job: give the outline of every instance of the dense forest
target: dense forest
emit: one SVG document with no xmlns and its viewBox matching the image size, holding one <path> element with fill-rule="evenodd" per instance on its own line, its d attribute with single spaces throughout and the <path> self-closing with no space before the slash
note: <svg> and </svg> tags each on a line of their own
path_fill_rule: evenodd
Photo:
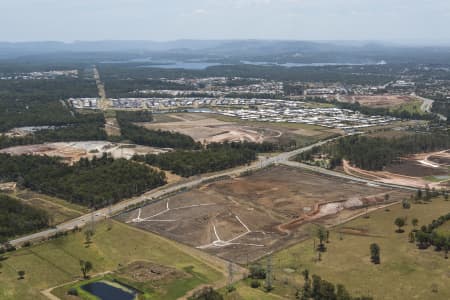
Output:
<svg viewBox="0 0 450 300">
<path fill-rule="evenodd" d="M 69 141 L 88 140 L 105 140 L 107 137 L 104 128 L 104 118 L 102 113 L 96 113 L 82 114 L 74 113 L 75 118 L 73 119 L 76 123 L 63 125 L 52 129 L 47 129 L 39 130 L 26 136 L 20 137 L 9 137 L 4 135 L 0 135 L 0 149 L 3 148 L 21 145 L 36 144 L 47 142 Z"/>
<path fill-rule="evenodd" d="M 125 64 L 102 64 L 99 69 L 108 87 L 109 85 L 108 80 L 127 79 L 131 83 L 135 80 L 140 80 L 150 78 L 166 78 L 171 79 L 188 78 L 222 77 L 261 78 L 270 80 L 287 81 L 320 82 L 340 82 L 346 84 L 384 84 L 394 79 L 390 72 L 383 66 L 364 66 L 367 71 L 361 71 L 361 66 L 332 66 L 314 67 L 310 66 L 298 67 L 287 67 L 272 65 L 257 65 L 243 64 L 211 66 L 203 70 L 175 69 L 154 68 L 150 66 L 143 68 L 141 63 L 129 63 Z"/>
<path fill-rule="evenodd" d="M 104 206 L 110 203 L 116 203 L 122 199 L 130 197 L 165 184 L 165 174 L 142 164 L 122 159 L 114 160 L 105 155 L 101 158 L 95 158 L 90 161 L 86 159 L 82 159 L 72 166 L 65 165 L 57 158 L 37 156 L 12 156 L 5 154 L 0 154 L 0 181 L 15 181 L 22 186 L 40 192 L 59 197 L 78 204 L 96 208 Z"/>
<path fill-rule="evenodd" d="M 398 161 L 403 156 L 416 153 L 420 153 L 440 150 L 450 148 L 450 136 L 443 134 L 413 134 L 391 139 L 378 137 L 356 136 L 351 136 L 339 139 L 338 141 L 327 144 L 323 146 L 314 148 L 297 156 L 297 160 L 304 161 L 310 161 L 314 155 L 322 153 L 330 156 L 331 160 L 335 162 L 333 165 L 337 165 L 342 159 L 346 159 L 353 165 L 366 170 L 381 170 L 388 165 Z"/>
<path fill-rule="evenodd" d="M 134 160 L 146 162 L 147 164 L 156 166 L 164 170 L 169 170 L 184 177 L 188 177 L 198 174 L 222 170 L 249 163 L 255 160 L 257 155 L 257 150 L 263 147 L 252 143 L 226 143 L 224 144 L 210 144 L 207 149 L 196 151 L 179 151 L 169 152 L 157 155 L 150 154 L 143 156 L 135 156 Z"/>
<path fill-rule="evenodd" d="M 47 213 L 40 209 L 35 208 L 9 196 L 0 194 L 0 244 L 13 237 L 39 230 L 49 226 L 50 219 Z"/>
<path fill-rule="evenodd" d="M 116 117 L 122 121 L 131 122 L 149 122 L 153 121 L 153 116 L 151 111 L 144 110 L 141 110 L 137 111 L 116 111 Z"/>
<path fill-rule="evenodd" d="M 75 115 L 63 100 L 73 97 L 97 97 L 97 91 L 94 80 L 72 79 L 64 78 L 66 79 L 38 80 L 0 80 L 0 131 L 6 131 L 15 127 L 27 126 L 60 125 L 64 125 L 84 122 L 84 120 Z"/>
<path fill-rule="evenodd" d="M 141 127 L 132 123 L 138 117 L 127 114 L 119 113 L 117 115 L 117 119 L 121 129 L 122 138 L 129 140 L 137 144 L 156 147 L 182 149 L 199 149 L 200 145 L 194 141 L 191 137 L 180 133 L 158 130 L 152 130 Z"/>
<path fill-rule="evenodd" d="M 134 79 L 136 80 L 110 78 L 106 83 L 106 86 L 109 96 L 114 98 L 129 97 L 134 97 L 147 96 L 147 93 L 141 93 L 138 91 L 149 90 L 193 90 L 197 89 L 193 86 L 160 80 L 143 78 L 144 79 Z"/>
</svg>

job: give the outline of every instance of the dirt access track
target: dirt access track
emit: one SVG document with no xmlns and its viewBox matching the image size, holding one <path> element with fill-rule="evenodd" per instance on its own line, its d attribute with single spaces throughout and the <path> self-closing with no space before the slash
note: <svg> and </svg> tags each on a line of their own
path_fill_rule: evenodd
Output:
<svg viewBox="0 0 450 300">
<path fill-rule="evenodd" d="M 392 108 L 411 103 L 419 100 L 413 97 L 401 95 L 369 95 L 367 96 L 344 96 L 340 97 L 340 101 L 345 102 L 352 103 L 359 102 L 363 106 L 385 108 Z"/>
<path fill-rule="evenodd" d="M 279 143 L 285 143 L 291 140 L 295 140 L 302 137 L 314 137 L 324 133 L 323 131 L 301 128 L 288 128 L 260 122 L 253 122 L 250 124 L 245 124 L 229 120 L 223 121 L 221 117 L 213 114 L 191 113 L 174 113 L 161 116 L 155 115 L 155 122 L 149 123 L 139 123 L 137 124 L 153 130 L 161 130 L 177 132 L 190 136 L 196 141 L 205 144 L 214 142 L 237 141 L 243 141 L 261 143 L 265 141 Z"/>
<path fill-rule="evenodd" d="M 302 240 L 311 234 L 311 223 L 333 224 L 361 213 L 364 206 L 371 205 L 375 206 L 385 204 L 385 195 L 389 194 L 389 201 L 399 200 L 410 195 L 402 191 L 360 184 L 342 179 L 333 178 L 285 166 L 277 166 L 262 170 L 248 176 L 214 182 L 161 200 L 152 204 L 121 214 L 118 219 L 131 225 L 148 230 L 231 261 L 243 264 Z"/>
<path fill-rule="evenodd" d="M 419 188 L 424 188 L 427 186 L 431 188 L 446 188 L 450 179 L 450 174 L 449 170 L 450 164 L 450 154 L 448 149 L 443 151 L 417 154 L 402 158 L 399 163 L 396 163 L 386 167 L 383 171 L 368 171 L 352 166 L 345 160 L 343 164 L 344 170 L 347 174 L 361 177 L 385 183 L 411 186 Z"/>
</svg>

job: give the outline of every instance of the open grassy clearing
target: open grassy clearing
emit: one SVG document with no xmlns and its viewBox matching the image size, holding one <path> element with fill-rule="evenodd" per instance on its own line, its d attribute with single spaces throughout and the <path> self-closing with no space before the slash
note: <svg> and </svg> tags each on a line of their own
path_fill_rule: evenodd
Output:
<svg viewBox="0 0 450 300">
<path fill-rule="evenodd" d="M 81 213 L 85 213 L 89 212 L 89 209 L 83 206 L 68 202 L 65 200 L 47 195 L 39 193 L 29 190 L 17 190 L 13 195 L 18 198 L 25 200 L 33 199 L 34 198 L 38 198 L 45 201 L 51 202 L 55 204 L 66 208 L 70 210 L 76 211 Z"/>
<path fill-rule="evenodd" d="M 199 281 L 194 282 L 209 283 L 216 282 L 222 278 L 221 269 L 226 267 L 218 260 L 202 257 L 202 262 L 194 249 L 192 250 L 157 236 L 128 226 L 123 224 L 114 222 L 110 231 L 106 223 L 97 224 L 95 234 L 90 245 L 86 248 L 84 234 L 79 232 L 45 243 L 16 251 L 6 255 L 6 259 L 1 262 L 3 266 L 0 270 L 0 299 L 33 299 L 38 300 L 46 298 L 39 291 L 80 279 L 81 275 L 79 264 L 80 259 L 92 261 L 93 265 L 92 274 L 116 270 L 134 261 L 147 261 L 181 270 L 189 269 L 198 274 Z M 154 295 L 160 295 L 158 299 L 175 299 L 167 296 L 177 290 L 176 294 L 187 292 L 195 283 L 187 284 L 174 281 L 167 283 L 167 291 L 163 287 Z M 26 271 L 25 280 L 17 280 L 17 273 L 20 269 Z"/>
<path fill-rule="evenodd" d="M 87 213 L 88 211 L 86 207 L 82 207 L 76 204 L 68 202 L 58 198 L 54 197 L 27 190 L 20 190 L 8 195 L 20 200 L 34 207 L 42 209 L 48 213 L 51 219 L 51 225 L 56 225 L 72 219 L 82 215 L 83 213 Z"/>
<path fill-rule="evenodd" d="M 408 243 L 408 232 L 412 230 L 411 220 L 415 217 L 419 219 L 419 226 L 427 224 L 441 215 L 450 211 L 450 202 L 439 198 L 428 204 L 413 204 L 411 209 L 403 209 L 400 204 L 390 207 L 389 211 L 379 210 L 370 214 L 370 218 L 361 217 L 340 226 L 332 230 L 330 236 L 330 243 L 326 244 L 327 250 L 322 256 L 322 261 L 317 261 L 317 252 L 313 250 L 317 239 L 311 239 L 274 254 L 272 260 L 274 265 L 275 287 L 274 293 L 287 298 L 294 298 L 295 288 L 303 286 L 303 282 L 301 273 L 306 267 L 313 274 L 319 275 L 324 279 L 336 284 L 340 283 L 345 285 L 352 295 L 370 295 L 377 299 L 450 299 L 450 262 L 445 260 L 443 252 L 435 252 L 432 247 L 426 250 L 420 250 L 412 243 Z M 370 262 L 370 254 L 369 247 L 370 243 L 377 243 L 381 249 L 381 265 L 375 265 Z M 404 216 L 408 218 L 404 233 L 399 234 L 395 232 L 394 218 Z M 341 230 L 343 240 L 339 239 Z M 265 264 L 264 258 L 260 263 Z"/>
<path fill-rule="evenodd" d="M 261 289 L 255 289 L 250 287 L 250 280 L 246 279 L 235 284 L 236 290 L 230 293 L 227 292 L 225 288 L 220 291 L 223 295 L 225 300 L 279 300 L 284 298 L 276 294 L 272 293 L 267 293 Z"/>
<path fill-rule="evenodd" d="M 400 112 L 404 111 L 408 112 L 412 114 L 418 114 L 422 115 L 427 113 L 421 110 L 422 100 L 416 99 L 412 99 L 414 100 L 404 103 L 403 103 L 396 107 L 392 108 L 391 107 L 391 111 L 395 111 Z"/>
</svg>

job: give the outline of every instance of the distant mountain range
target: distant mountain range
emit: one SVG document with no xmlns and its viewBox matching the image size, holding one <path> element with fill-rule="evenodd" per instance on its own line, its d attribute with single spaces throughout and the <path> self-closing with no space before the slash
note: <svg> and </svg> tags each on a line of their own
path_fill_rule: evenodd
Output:
<svg viewBox="0 0 450 300">
<path fill-rule="evenodd" d="M 382 60 L 400 62 L 410 61 L 415 62 L 419 59 L 430 62 L 450 58 L 450 47 L 432 47 L 404 46 L 388 43 L 365 41 L 322 41 L 324 42 L 273 40 L 180 40 L 163 42 L 147 41 L 120 41 L 108 40 L 104 41 L 77 41 L 69 43 L 48 41 L 38 42 L 0 42 L 0 59 L 12 59 L 23 57 L 52 55 L 56 54 L 70 56 L 80 56 L 89 53 L 100 59 L 106 52 L 110 58 L 112 53 L 119 53 L 134 57 L 144 57 L 153 56 L 167 59 L 176 56 L 186 59 L 242 59 L 283 62 L 324 62 L 377 61 Z"/>
</svg>

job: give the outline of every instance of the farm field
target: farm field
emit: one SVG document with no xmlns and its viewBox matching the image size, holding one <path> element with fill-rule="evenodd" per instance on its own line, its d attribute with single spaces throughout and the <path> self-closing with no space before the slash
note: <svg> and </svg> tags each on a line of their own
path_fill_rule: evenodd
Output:
<svg viewBox="0 0 450 300">
<path fill-rule="evenodd" d="M 450 299 L 450 262 L 444 259 L 444 253 L 434 251 L 433 246 L 426 250 L 419 250 L 414 243 L 408 243 L 408 234 L 413 228 L 410 221 L 414 218 L 418 218 L 420 226 L 428 224 L 441 215 L 450 211 L 450 201 L 445 201 L 441 198 L 436 198 L 431 203 L 423 204 L 412 204 L 411 209 L 404 209 L 400 204 L 389 207 L 389 210 L 380 210 L 370 213 L 368 218 L 360 217 L 331 230 L 330 235 L 330 243 L 326 243 L 327 251 L 322 253 L 321 261 L 317 261 L 317 252 L 313 250 L 317 240 L 312 238 L 274 254 L 272 258 L 275 283 L 275 288 L 272 293 L 293 299 L 296 288 L 303 285 L 303 281 L 301 273 L 305 268 L 309 270 L 310 274 L 316 274 L 335 284 L 343 284 L 353 296 L 369 295 L 377 299 Z M 377 265 L 371 263 L 369 247 L 370 243 L 377 243 L 381 250 L 381 264 Z M 398 217 L 407 217 L 407 224 L 404 233 L 396 233 L 396 227 L 393 220 Z M 262 265 L 266 264 L 265 259 L 260 261 Z"/>
<path fill-rule="evenodd" d="M 389 193 L 389 200 L 394 201 L 409 197 L 408 193 L 402 191 L 365 185 L 284 166 L 278 166 L 259 171 L 248 176 L 214 182 L 155 202 L 146 206 L 130 211 L 118 216 L 119 220 L 156 233 L 231 261 L 244 264 L 257 259 L 272 251 L 280 250 L 288 245 L 307 238 L 311 233 L 312 223 L 332 225 L 364 212 L 363 207 L 370 205 L 374 207 L 385 204 L 385 195 Z"/>
<path fill-rule="evenodd" d="M 291 142 L 295 142 L 299 145 L 304 145 L 339 133 L 338 131 L 316 126 L 288 123 L 272 123 L 244 121 L 232 117 L 228 117 L 216 114 L 196 113 L 174 113 L 170 114 L 154 114 L 155 121 L 150 123 L 139 123 L 144 127 L 155 130 L 158 129 L 178 132 L 190 136 L 196 141 L 201 142 L 206 144 L 214 142 L 235 141 L 243 141 L 260 143 L 265 142 L 279 143 L 283 145 L 287 145 Z"/>
<path fill-rule="evenodd" d="M 225 263 L 217 259 L 209 257 L 205 254 L 178 244 L 144 231 L 114 221 L 109 231 L 106 222 L 96 225 L 92 243 L 87 246 L 83 232 L 70 233 L 66 236 L 41 244 L 19 250 L 5 255 L 0 272 L 0 299 L 10 300 L 27 299 L 43 300 L 47 299 L 40 291 L 81 279 L 81 275 L 79 263 L 79 259 L 91 261 L 94 267 L 90 274 L 95 278 L 95 274 L 118 270 L 123 270 L 131 263 L 138 261 L 143 261 L 150 264 L 156 264 L 184 273 L 188 270 L 195 275 L 196 280 L 191 280 L 191 284 L 185 285 L 185 281 L 167 280 L 155 292 L 156 299 L 175 299 L 189 290 L 193 285 L 217 282 L 223 278 L 222 272 L 226 269 Z M 25 271 L 25 279 L 19 281 L 17 273 L 20 269 Z M 57 292 L 64 295 L 67 291 L 59 289 Z"/>
</svg>

